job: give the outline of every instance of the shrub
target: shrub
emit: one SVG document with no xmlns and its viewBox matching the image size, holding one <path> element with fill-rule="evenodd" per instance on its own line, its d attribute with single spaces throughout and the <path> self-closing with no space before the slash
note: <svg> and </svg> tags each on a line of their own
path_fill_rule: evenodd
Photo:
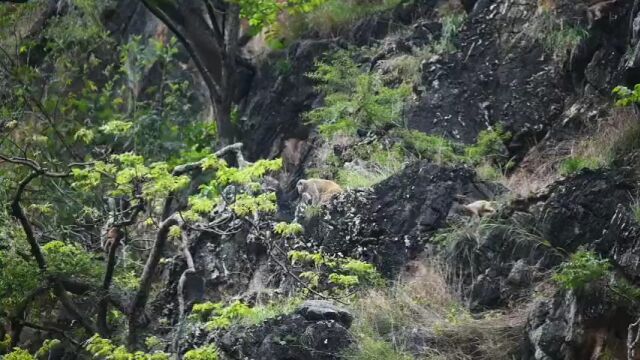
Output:
<svg viewBox="0 0 640 360">
<path fill-rule="evenodd" d="M 386 146 L 378 142 L 374 142 L 370 144 L 361 144 L 354 147 L 349 150 L 349 156 L 355 158 L 353 162 L 343 165 L 337 169 L 336 178 L 337 182 L 344 187 L 349 188 L 363 188 L 370 187 L 377 183 L 402 170 L 407 160 L 404 149 L 400 145 Z"/>
<path fill-rule="evenodd" d="M 454 163 L 462 161 L 462 157 L 458 153 L 458 146 L 449 140 L 437 135 L 431 135 L 415 130 L 402 129 L 394 132 L 395 135 L 400 137 L 404 147 L 411 153 L 420 159 L 428 159 L 441 164 Z"/>
<path fill-rule="evenodd" d="M 613 89 L 613 94 L 618 98 L 615 105 L 622 106 L 629 106 L 636 103 L 640 103 L 640 84 L 636 84 L 632 90 L 624 86 L 618 86 Z"/>
<path fill-rule="evenodd" d="M 209 345 L 195 349 L 190 350 L 186 352 L 183 359 L 186 360 L 219 360 L 219 355 L 217 347 L 214 345 Z"/>
<path fill-rule="evenodd" d="M 594 158 L 573 157 L 569 157 L 562 162 L 560 166 L 560 173 L 566 176 L 570 175 L 575 174 L 584 169 L 596 169 L 602 166 L 598 160 Z"/>
<path fill-rule="evenodd" d="M 385 86 L 379 74 L 362 71 L 346 51 L 338 51 L 327 61 L 319 62 L 315 71 L 308 76 L 317 81 L 317 89 L 325 95 L 325 105 L 304 114 L 305 118 L 309 123 L 317 125 L 320 132 L 326 139 L 338 134 L 353 135 L 358 128 L 369 129 L 385 129 L 402 125 L 401 115 L 406 98 L 411 94 L 410 86 L 404 85 L 393 88 Z"/>
<path fill-rule="evenodd" d="M 292 265 L 308 270 L 301 273 L 300 277 L 306 279 L 308 287 L 315 290 L 321 290 L 325 289 L 336 294 L 342 294 L 357 289 L 362 289 L 368 287 L 376 287 L 384 284 L 384 280 L 372 264 L 349 258 L 342 258 L 326 255 L 322 253 L 312 253 L 305 251 L 290 251 L 289 256 Z"/>
<path fill-rule="evenodd" d="M 557 273 L 553 275 L 553 280 L 557 282 L 562 288 L 576 290 L 582 289 L 589 283 L 600 279 L 608 275 L 611 265 L 607 259 L 600 259 L 598 255 L 589 251 L 581 250 L 571 255 L 568 262 L 562 264 Z"/>
<path fill-rule="evenodd" d="M 253 309 L 238 300 L 226 306 L 221 303 L 215 303 L 207 302 L 194 305 L 192 311 L 191 317 L 206 322 L 206 326 L 211 330 L 216 329 L 225 329 L 232 325 L 233 322 L 238 321 L 251 315 Z"/>
<path fill-rule="evenodd" d="M 412 341 L 412 333 L 426 333 L 432 336 L 429 347 L 422 350 L 415 358 L 440 359 L 481 359 L 485 360 L 508 359 L 518 351 L 521 334 L 526 318 L 526 309 L 518 309 L 510 314 L 472 316 L 450 291 L 444 273 L 437 264 L 416 262 L 411 277 L 402 279 L 390 289 L 374 289 L 363 294 L 355 300 L 351 308 L 355 319 L 351 329 L 356 338 L 355 344 L 345 352 L 346 359 L 414 359 L 404 345 Z"/>
<path fill-rule="evenodd" d="M 474 162 L 487 161 L 496 161 L 501 156 L 505 154 L 506 150 L 504 143 L 511 138 L 511 133 L 503 130 L 502 126 L 498 125 L 493 129 L 483 130 L 479 133 L 475 144 L 466 148 L 465 152 L 470 161 Z"/>
</svg>

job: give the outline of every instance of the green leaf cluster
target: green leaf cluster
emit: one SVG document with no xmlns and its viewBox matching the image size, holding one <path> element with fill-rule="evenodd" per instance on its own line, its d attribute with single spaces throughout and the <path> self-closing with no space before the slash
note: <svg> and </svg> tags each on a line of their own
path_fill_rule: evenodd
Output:
<svg viewBox="0 0 640 360">
<path fill-rule="evenodd" d="M 556 274 L 553 275 L 553 280 L 561 286 L 566 289 L 578 290 L 582 289 L 591 282 L 601 279 L 610 274 L 611 265 L 607 259 L 601 259 L 598 255 L 593 252 L 584 250 L 580 250 L 570 256 L 569 260 L 561 265 Z"/>
<path fill-rule="evenodd" d="M 86 350 L 92 355 L 94 359 L 103 360 L 170 360 L 169 354 L 162 352 L 155 352 L 150 354 L 139 351 L 132 353 L 128 351 L 125 347 L 116 345 L 110 340 L 102 338 L 98 335 L 95 335 L 87 341 Z"/>
<path fill-rule="evenodd" d="M 274 232 L 279 235 L 284 236 L 293 236 L 302 234 L 304 230 L 302 226 L 298 223 L 292 223 L 280 222 L 274 225 Z"/>
<path fill-rule="evenodd" d="M 340 258 L 320 253 L 313 253 L 305 251 L 289 251 L 289 257 L 293 266 L 300 266 L 311 265 L 312 269 L 305 271 L 300 274 L 301 278 L 306 279 L 310 288 L 315 289 L 326 288 L 329 292 L 340 293 L 357 288 L 376 286 L 380 286 L 384 284 L 383 278 L 377 271 L 374 265 L 356 259 L 348 258 Z"/>
<path fill-rule="evenodd" d="M 218 350 L 216 346 L 212 344 L 187 351 L 182 359 L 187 360 L 219 360 L 219 354 Z"/>
<path fill-rule="evenodd" d="M 392 88 L 385 85 L 380 75 L 366 72 L 360 69 L 347 51 L 338 51 L 331 56 L 329 60 L 318 62 L 315 71 L 307 75 L 318 83 L 317 89 L 325 95 L 325 105 L 312 110 L 304 115 L 309 123 L 317 125 L 322 135 L 329 138 L 337 134 L 354 134 L 358 128 L 369 129 L 387 129 L 403 125 L 402 113 L 406 99 L 412 93 L 409 85 L 402 85 Z"/>
<path fill-rule="evenodd" d="M 217 303 L 207 302 L 194 305 L 192 312 L 192 318 L 205 322 L 207 327 L 212 330 L 215 329 L 226 329 L 234 322 L 242 319 L 251 316 L 253 309 L 247 305 L 239 301 L 236 301 L 226 306 L 222 303 Z"/>
<path fill-rule="evenodd" d="M 613 89 L 613 93 L 617 98 L 616 105 L 621 106 L 631 106 L 629 105 L 640 103 L 640 84 L 636 84 L 633 89 L 623 86 L 617 86 Z"/>
</svg>

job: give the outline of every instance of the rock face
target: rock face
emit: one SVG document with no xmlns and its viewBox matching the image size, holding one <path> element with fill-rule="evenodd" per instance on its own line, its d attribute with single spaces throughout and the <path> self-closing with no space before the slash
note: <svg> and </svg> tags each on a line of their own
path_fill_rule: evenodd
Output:
<svg viewBox="0 0 640 360">
<path fill-rule="evenodd" d="M 424 240 L 444 225 L 449 214 L 459 211 L 460 202 L 492 198 L 504 190 L 499 187 L 477 180 L 473 171 L 464 167 L 453 168 L 443 167 L 427 162 L 418 162 L 408 166 L 405 170 L 375 186 L 372 191 L 362 191 L 348 192 L 334 200 L 328 212 L 322 216 L 311 219 L 305 227 L 305 238 L 316 247 L 326 252 L 334 254 L 338 253 L 374 263 L 382 273 L 391 278 L 397 274 L 412 256 L 423 249 Z"/>
<path fill-rule="evenodd" d="M 340 353 L 352 343 L 352 337 L 348 330 L 353 317 L 349 312 L 327 301 L 307 301 L 293 314 L 270 319 L 260 325 L 252 327 L 235 326 L 228 330 L 220 333 L 204 334 L 196 334 L 192 346 L 200 346 L 204 344 L 214 342 L 225 355 L 225 359 L 284 360 L 328 360 L 341 359 Z"/>
<path fill-rule="evenodd" d="M 626 333 L 630 315 L 629 309 L 616 303 L 612 293 L 594 284 L 589 288 L 580 294 L 568 293 L 560 293 L 551 299 L 547 299 L 537 302 L 531 312 L 527 326 L 527 342 L 525 346 L 523 359 L 540 360 L 591 359 L 600 358 L 606 354 L 616 359 L 626 359 Z"/>
</svg>

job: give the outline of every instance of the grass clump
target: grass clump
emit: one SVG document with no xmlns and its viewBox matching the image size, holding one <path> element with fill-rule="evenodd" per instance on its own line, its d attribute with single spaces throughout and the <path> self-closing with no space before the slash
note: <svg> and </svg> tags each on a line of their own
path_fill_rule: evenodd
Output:
<svg viewBox="0 0 640 360">
<path fill-rule="evenodd" d="M 377 13 L 383 12 L 391 9 L 401 4 L 404 0 L 328 0 L 309 13 L 300 14 L 290 19 L 285 32 L 285 36 L 291 38 L 299 38 L 303 33 L 311 31 L 315 32 L 322 36 L 336 36 L 343 30 L 348 29 L 350 25 L 359 20 Z"/>
<path fill-rule="evenodd" d="M 560 164 L 560 173 L 565 176 L 572 175 L 577 173 L 584 169 L 596 169 L 602 167 L 603 164 L 596 158 L 590 157 L 586 157 L 574 156 L 566 159 Z"/>
<path fill-rule="evenodd" d="M 432 52 L 436 54 L 446 54 L 454 52 L 456 49 L 455 41 L 466 20 L 466 12 L 452 12 L 442 16 L 441 20 L 442 26 L 442 32 L 441 37 L 432 47 Z"/>
<path fill-rule="evenodd" d="M 558 18 L 551 10 L 543 9 L 538 16 L 537 24 L 531 30 L 531 35 L 541 43 L 546 52 L 550 53 L 555 60 L 563 63 L 572 58 L 576 49 L 589 35 L 588 31 L 580 25 L 571 25 Z"/>
<path fill-rule="evenodd" d="M 582 289 L 591 282 L 601 279 L 610 274 L 611 265 L 607 259 L 601 259 L 598 255 L 593 252 L 584 250 L 580 250 L 570 256 L 569 261 L 561 265 L 557 273 L 553 275 L 553 280 L 557 282 L 562 288 L 574 290 L 578 290 Z"/>
<path fill-rule="evenodd" d="M 419 131 L 413 130 L 402 129 L 393 133 L 400 138 L 404 147 L 418 159 L 428 159 L 440 164 L 446 164 L 462 162 L 463 158 L 459 153 L 459 146 L 441 136 L 427 134 Z"/>
<path fill-rule="evenodd" d="M 372 290 L 360 297 L 353 305 L 355 320 L 352 329 L 356 339 L 355 345 L 344 354 L 347 359 L 411 359 L 415 358 L 462 359 L 509 359 L 517 352 L 521 333 L 526 318 L 521 314 L 488 314 L 472 317 L 466 309 L 450 292 L 443 273 L 437 265 L 428 265 L 418 262 L 410 278 L 400 280 L 393 288 L 385 290 Z M 427 347 L 411 343 L 411 334 L 429 333 L 432 340 Z"/>
<path fill-rule="evenodd" d="M 347 188 L 363 188 L 370 187 L 380 182 L 401 170 L 406 162 L 406 158 L 403 149 L 397 145 L 390 148 L 385 148 L 381 143 L 372 143 L 355 149 L 356 155 L 358 160 L 347 164 L 337 172 L 337 180 L 339 184 Z"/>
</svg>

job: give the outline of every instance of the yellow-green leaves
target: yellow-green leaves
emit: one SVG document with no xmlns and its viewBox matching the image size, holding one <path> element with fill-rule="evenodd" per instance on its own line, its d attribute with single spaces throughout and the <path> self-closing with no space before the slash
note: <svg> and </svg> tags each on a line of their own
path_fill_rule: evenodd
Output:
<svg viewBox="0 0 640 360">
<path fill-rule="evenodd" d="M 85 128 L 81 128 L 75 133 L 74 138 L 74 140 L 78 141 L 82 141 L 86 144 L 88 144 L 95 138 L 95 134 L 92 130 Z"/>
<path fill-rule="evenodd" d="M 219 202 L 218 198 L 213 199 L 199 195 L 189 197 L 189 205 L 191 208 L 191 210 L 198 214 L 206 214 L 210 213 Z"/>
<path fill-rule="evenodd" d="M 276 194 L 272 192 L 269 193 L 261 194 L 255 197 L 247 194 L 242 194 L 237 197 L 235 203 L 230 206 L 236 215 L 241 216 L 246 216 L 260 212 L 267 213 L 271 213 L 277 211 L 276 200 Z"/>
<path fill-rule="evenodd" d="M 134 123 L 118 120 L 113 120 L 100 127 L 100 130 L 105 133 L 111 135 L 120 135 L 127 134 L 131 129 Z"/>
<path fill-rule="evenodd" d="M 124 346 L 117 346 L 107 339 L 104 339 L 97 335 L 95 335 L 89 339 L 86 346 L 86 350 L 91 354 L 92 354 L 94 359 L 105 360 L 125 359 L 127 360 L 131 359 L 140 360 L 169 360 L 169 355 L 163 352 L 157 352 L 150 354 L 144 353 L 139 351 L 134 353 L 128 352 Z"/>
<path fill-rule="evenodd" d="M 182 231 L 180 227 L 176 225 L 170 227 L 169 232 L 168 234 L 169 238 L 176 240 L 176 239 L 180 239 L 182 235 Z"/>
<path fill-rule="evenodd" d="M 615 102 L 617 106 L 627 106 L 631 105 L 635 103 L 640 103 L 640 84 L 636 84 L 633 89 L 628 88 L 624 86 L 618 86 L 613 89 L 613 94 L 619 99 Z"/>
<path fill-rule="evenodd" d="M 208 329 L 221 329 L 228 328 L 232 323 L 232 321 L 252 315 L 252 308 L 239 301 L 236 301 L 225 307 L 222 303 L 215 303 L 207 302 L 194 305 L 192 312 L 193 317 L 202 321 L 206 321 Z"/>
<path fill-rule="evenodd" d="M 274 225 L 274 232 L 279 235 L 284 236 L 290 236 L 302 234 L 304 230 L 302 226 L 298 223 L 291 223 L 281 222 Z"/>
<path fill-rule="evenodd" d="M 211 154 L 203 159 L 202 161 L 201 159 L 201 167 L 203 171 L 214 169 L 227 166 L 226 162 L 222 159 L 220 159 L 215 155 Z"/>
</svg>

